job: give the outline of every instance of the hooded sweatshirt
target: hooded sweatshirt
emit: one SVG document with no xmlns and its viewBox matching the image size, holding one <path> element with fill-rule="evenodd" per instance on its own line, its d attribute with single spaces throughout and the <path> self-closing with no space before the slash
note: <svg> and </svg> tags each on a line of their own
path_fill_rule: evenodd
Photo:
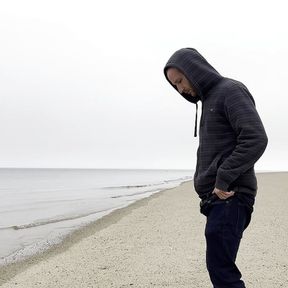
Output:
<svg viewBox="0 0 288 288">
<path fill-rule="evenodd" d="M 261 156 L 266 148 L 268 140 L 261 120 L 256 110 L 254 99 L 245 85 L 238 81 L 221 76 L 206 60 L 195 48 L 184 48 L 175 52 L 168 61 L 164 69 L 164 73 L 169 83 L 177 90 L 177 87 L 172 84 L 167 77 L 167 70 L 172 67 L 177 68 L 188 80 L 195 89 L 196 96 L 184 93 L 180 94 L 188 101 L 196 104 L 198 109 L 198 101 L 202 101 L 202 112 L 200 121 L 199 136 L 199 146 L 197 152 L 197 162 L 194 177 L 194 187 L 200 198 L 204 197 L 216 188 L 225 191 L 233 191 L 251 194 L 255 196 L 257 191 L 257 180 L 255 175 L 254 164 Z M 195 128 L 197 125 L 197 117 L 196 119 Z"/>
</svg>

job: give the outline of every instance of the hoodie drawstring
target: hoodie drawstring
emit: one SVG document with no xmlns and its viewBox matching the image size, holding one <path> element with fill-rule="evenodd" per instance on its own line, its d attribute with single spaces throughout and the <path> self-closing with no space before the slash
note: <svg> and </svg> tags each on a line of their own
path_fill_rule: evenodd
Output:
<svg viewBox="0 0 288 288">
<path fill-rule="evenodd" d="M 198 103 L 196 103 L 196 109 L 195 122 L 194 133 L 194 137 L 197 137 L 197 125 L 198 111 Z"/>
</svg>

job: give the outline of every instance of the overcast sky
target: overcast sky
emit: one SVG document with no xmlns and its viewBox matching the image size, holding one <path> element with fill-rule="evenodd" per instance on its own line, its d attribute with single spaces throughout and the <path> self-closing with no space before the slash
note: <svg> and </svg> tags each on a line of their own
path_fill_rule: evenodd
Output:
<svg viewBox="0 0 288 288">
<path fill-rule="evenodd" d="M 265 153 L 255 167 L 259 170 L 288 170 L 288 138 L 287 131 L 288 115 L 287 108 L 288 22 L 285 1 L 229 1 L 137 0 L 90 1 L 52 0 L 46 1 L 0 1 L 0 167 L 68 167 L 91 168 L 195 168 L 198 139 L 193 137 L 195 106 L 182 98 L 166 81 L 163 74 L 163 67 L 173 52 L 183 47 L 194 47 L 224 76 L 239 80 L 247 86 L 254 97 L 257 108 L 269 138 L 269 143 Z"/>
</svg>

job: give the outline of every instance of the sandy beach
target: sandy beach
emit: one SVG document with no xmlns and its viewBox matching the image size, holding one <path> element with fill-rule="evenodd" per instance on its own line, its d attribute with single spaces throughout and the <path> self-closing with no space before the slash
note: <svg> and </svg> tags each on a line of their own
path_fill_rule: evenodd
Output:
<svg viewBox="0 0 288 288">
<path fill-rule="evenodd" d="M 211 287 L 205 265 L 205 242 L 204 233 L 205 217 L 199 213 L 199 200 L 193 188 L 192 182 L 187 182 L 178 187 L 158 193 L 150 197 L 138 201 L 125 208 L 117 210 L 84 228 L 75 232 L 60 245 L 50 250 L 23 262 L 0 268 L 0 286 L 4 288 L 13 287 L 29 288 L 36 287 L 73 287 L 78 288 L 83 287 L 185 287 L 206 288 Z M 257 175 L 259 187 L 255 207 L 250 226 L 244 233 L 237 261 L 247 286 L 252 288 L 288 288 L 288 282 L 288 178 L 288 173 L 265 173 Z"/>
</svg>

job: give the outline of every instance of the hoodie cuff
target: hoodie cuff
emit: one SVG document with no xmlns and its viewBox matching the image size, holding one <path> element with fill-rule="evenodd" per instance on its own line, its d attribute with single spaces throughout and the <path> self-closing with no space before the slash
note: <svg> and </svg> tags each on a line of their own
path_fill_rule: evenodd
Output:
<svg viewBox="0 0 288 288">
<path fill-rule="evenodd" d="M 230 183 L 228 183 L 223 180 L 219 178 L 216 178 L 215 188 L 216 186 L 216 188 L 221 190 L 224 191 L 228 191 L 228 186 L 229 188 Z"/>
</svg>

